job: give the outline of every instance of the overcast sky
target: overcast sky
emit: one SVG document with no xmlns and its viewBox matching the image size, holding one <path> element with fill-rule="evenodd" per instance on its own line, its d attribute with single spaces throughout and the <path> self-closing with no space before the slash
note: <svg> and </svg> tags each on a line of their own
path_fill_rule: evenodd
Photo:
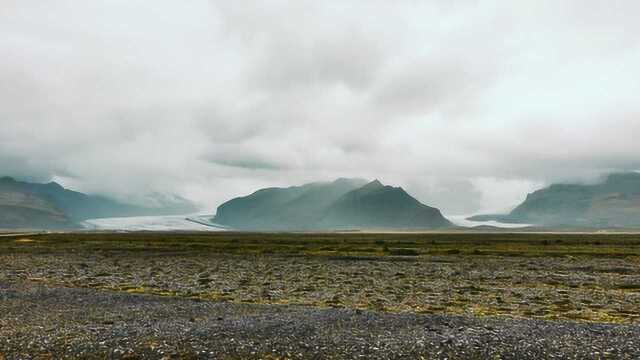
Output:
<svg viewBox="0 0 640 360">
<path fill-rule="evenodd" d="M 640 169 L 640 26 L 638 1 L 540 1 L 345 1 L 210 1 L 112 0 L 108 1 L 2 0 L 0 7 L 0 173 L 21 178 L 43 181 L 53 179 L 77 190 L 134 199 L 149 191 L 181 194 L 212 211 L 221 202 L 264 186 L 291 185 L 340 177 L 364 177 L 403 187 L 419 199 L 449 214 L 504 210 L 519 203 L 530 190 L 554 181 L 589 181 L 608 171 Z"/>
</svg>

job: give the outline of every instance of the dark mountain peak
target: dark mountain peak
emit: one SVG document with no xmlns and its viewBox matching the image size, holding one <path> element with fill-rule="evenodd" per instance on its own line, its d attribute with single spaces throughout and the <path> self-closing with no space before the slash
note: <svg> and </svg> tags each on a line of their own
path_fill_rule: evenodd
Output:
<svg viewBox="0 0 640 360">
<path fill-rule="evenodd" d="M 321 224 L 329 228 L 340 229 L 356 228 L 365 229 L 420 229 L 449 227 L 451 223 L 443 217 L 439 210 L 428 206 L 421 203 L 399 187 L 384 185 L 377 179 L 362 187 L 346 194 L 333 204 L 328 210 L 326 215 L 322 220 Z"/>
<path fill-rule="evenodd" d="M 402 187 L 397 187 L 389 185 L 385 185 L 376 179 L 376 180 L 370 182 L 365 185 L 359 189 L 359 192 L 364 194 L 368 193 L 381 192 L 393 194 L 397 196 L 407 197 L 412 198 Z"/>
<path fill-rule="evenodd" d="M 53 189 L 59 190 L 62 191 L 66 189 L 61 185 L 58 183 L 54 181 L 47 183 L 46 186 L 52 189 Z"/>
<path fill-rule="evenodd" d="M 4 177 L 0 177 L 0 182 L 9 183 L 14 183 L 17 181 L 13 178 L 8 176 L 2 176 Z"/>
<path fill-rule="evenodd" d="M 363 186 L 361 189 L 364 190 L 368 191 L 372 190 L 376 190 L 386 187 L 378 180 L 376 179 L 372 181 Z"/>
<path fill-rule="evenodd" d="M 305 230 L 354 229 L 421 229 L 446 227 L 452 225 L 438 210 L 422 204 L 405 192 L 402 188 L 383 185 L 379 180 L 367 182 L 361 179 L 351 179 L 341 178 L 329 183 L 314 183 L 295 187 L 264 190 L 264 196 L 257 196 L 261 191 L 245 197 L 233 199 L 219 206 L 213 222 L 241 230 Z"/>
<path fill-rule="evenodd" d="M 346 178 L 342 177 L 333 181 L 333 184 L 338 185 L 351 185 L 362 186 L 366 184 L 367 180 L 359 178 Z"/>
</svg>

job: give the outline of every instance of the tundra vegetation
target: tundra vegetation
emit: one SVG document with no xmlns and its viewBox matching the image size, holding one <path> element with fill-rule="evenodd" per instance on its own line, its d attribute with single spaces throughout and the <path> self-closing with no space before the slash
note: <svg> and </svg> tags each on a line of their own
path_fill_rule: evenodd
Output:
<svg viewBox="0 0 640 360">
<path fill-rule="evenodd" d="M 435 314 L 464 314 L 479 317 L 495 316 L 588 322 L 640 324 L 640 237 L 634 234 L 522 233 L 414 233 L 392 234 L 342 233 L 315 234 L 307 233 L 145 233 L 66 233 L 8 237 L 0 238 L 0 282 L 32 282 L 68 287 L 92 288 L 110 291 L 190 298 L 216 302 L 304 305 L 323 308 L 327 307 Z"/>
</svg>

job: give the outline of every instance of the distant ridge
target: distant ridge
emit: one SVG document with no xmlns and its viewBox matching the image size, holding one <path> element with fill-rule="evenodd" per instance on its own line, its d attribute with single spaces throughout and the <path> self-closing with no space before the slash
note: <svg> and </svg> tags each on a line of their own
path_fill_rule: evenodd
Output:
<svg viewBox="0 0 640 360">
<path fill-rule="evenodd" d="M 219 206 L 212 222 L 242 230 L 264 230 L 273 231 L 284 230 L 390 229 L 426 229 L 448 227 L 453 225 L 443 217 L 439 210 L 422 204 L 408 194 L 401 188 L 386 186 L 376 180 L 370 182 L 360 179 L 348 179 L 342 178 L 332 182 L 320 182 L 285 188 L 269 188 L 259 190 L 250 195 L 233 199 Z"/>
<path fill-rule="evenodd" d="M 569 184 L 555 184 L 527 195 L 526 200 L 508 214 L 486 215 L 473 216 L 468 220 L 481 221 L 493 220 L 511 223 L 524 223 L 545 226 L 565 226 L 591 228 L 635 228 L 640 227 L 640 173 L 616 173 L 608 176 L 604 182 L 593 185 Z"/>
<path fill-rule="evenodd" d="M 0 228 L 11 229 L 21 228 L 28 229 L 67 229 L 80 228 L 79 223 L 84 220 L 93 218 L 180 214 L 191 212 L 196 208 L 185 200 L 177 200 L 171 205 L 165 201 L 159 208 L 156 203 L 153 207 L 144 207 L 125 204 L 100 196 L 93 196 L 66 189 L 59 184 L 54 182 L 43 184 L 18 181 L 10 177 L 0 177 Z"/>
</svg>

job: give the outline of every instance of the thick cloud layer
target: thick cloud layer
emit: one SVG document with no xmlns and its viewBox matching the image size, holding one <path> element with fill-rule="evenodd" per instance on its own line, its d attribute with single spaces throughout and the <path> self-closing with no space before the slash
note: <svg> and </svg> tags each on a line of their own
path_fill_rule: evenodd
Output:
<svg viewBox="0 0 640 360">
<path fill-rule="evenodd" d="M 0 8 L 0 168 L 4 174 L 39 180 L 54 179 L 79 190 L 115 195 L 134 200 L 149 191 L 174 192 L 212 209 L 224 200 L 263 186 L 288 185 L 343 176 L 373 178 L 402 186 L 425 202 L 452 214 L 504 209 L 520 201 L 525 192 L 551 181 L 590 180 L 608 171 L 639 169 L 640 94 L 640 3 L 629 1 L 424 1 L 146 1 L 117 0 L 102 2 L 5 0 Z"/>
</svg>

